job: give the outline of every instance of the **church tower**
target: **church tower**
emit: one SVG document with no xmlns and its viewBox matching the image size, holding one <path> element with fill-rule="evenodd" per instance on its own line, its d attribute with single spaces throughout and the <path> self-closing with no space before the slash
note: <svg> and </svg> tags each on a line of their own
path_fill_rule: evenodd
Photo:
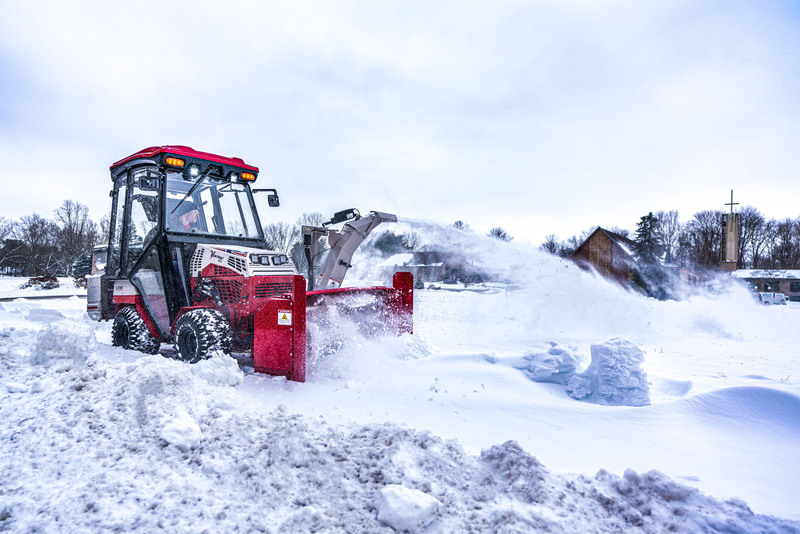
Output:
<svg viewBox="0 0 800 534">
<path fill-rule="evenodd" d="M 733 202 L 733 191 L 731 191 L 731 202 L 725 204 L 730 206 L 731 211 L 723 216 L 724 247 L 723 254 L 723 259 L 721 263 L 722 272 L 731 272 L 737 270 L 739 243 L 739 218 L 738 214 L 734 212 L 734 206 L 739 204 Z"/>
</svg>

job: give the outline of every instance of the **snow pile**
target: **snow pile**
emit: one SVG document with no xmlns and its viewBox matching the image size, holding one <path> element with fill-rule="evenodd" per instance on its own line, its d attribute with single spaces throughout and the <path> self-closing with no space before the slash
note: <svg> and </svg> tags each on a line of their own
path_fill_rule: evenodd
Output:
<svg viewBox="0 0 800 534">
<path fill-rule="evenodd" d="M 441 507 L 441 503 L 435 498 L 419 490 L 411 489 L 401 485 L 391 484 L 381 489 L 376 503 L 377 513 L 377 519 L 381 522 L 400 532 L 419 532 L 429 525 L 436 517 Z"/>
<path fill-rule="evenodd" d="M 244 404 L 237 388 L 213 385 L 197 376 L 188 365 L 158 356 L 142 356 L 133 362 L 114 363 L 91 355 L 82 368 L 63 369 L 55 365 L 17 368 L 12 377 L 17 383 L 44 382 L 44 387 L 1 397 L 0 455 L 0 528 L 11 531 L 105 531 L 150 532 L 157 530 L 187 532 L 208 529 L 223 532 L 390 532 L 394 530 L 437 532 L 507 532 L 716 531 L 759 532 L 794 528 L 791 522 L 753 514 L 742 501 L 719 501 L 652 471 L 640 476 L 630 470 L 621 478 L 602 471 L 595 477 L 553 474 L 514 441 L 490 447 L 477 456 L 466 454 L 458 442 L 389 424 L 331 426 L 322 420 L 287 413 L 286 407 L 266 412 L 260 406 Z"/>
<path fill-rule="evenodd" d="M 604 343 L 591 344 L 591 363 L 585 371 L 570 378 L 567 385 L 567 391 L 570 396 L 579 400 L 586 400 L 599 404 L 615 406 L 644 406 L 650 403 L 647 377 L 641 366 L 644 362 L 644 353 L 640 348 L 629 341 L 617 337 Z"/>
</svg>

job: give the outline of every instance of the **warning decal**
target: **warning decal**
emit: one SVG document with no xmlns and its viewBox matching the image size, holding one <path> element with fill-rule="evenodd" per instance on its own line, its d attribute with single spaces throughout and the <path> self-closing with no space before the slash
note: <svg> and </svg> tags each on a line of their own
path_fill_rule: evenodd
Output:
<svg viewBox="0 0 800 534">
<path fill-rule="evenodd" d="M 292 323 L 292 310 L 278 310 L 278 325 L 285 325 L 290 326 Z"/>
</svg>

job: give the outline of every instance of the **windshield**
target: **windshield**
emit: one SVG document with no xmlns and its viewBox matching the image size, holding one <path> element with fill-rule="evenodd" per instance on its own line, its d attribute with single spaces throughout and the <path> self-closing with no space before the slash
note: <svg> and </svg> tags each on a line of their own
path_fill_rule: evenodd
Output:
<svg viewBox="0 0 800 534">
<path fill-rule="evenodd" d="M 167 173 L 166 219 L 166 227 L 168 231 L 173 232 L 263 239 L 262 231 L 257 225 L 250 191 L 247 185 L 222 181 L 207 177 L 194 177 L 187 180 L 180 173 Z"/>
</svg>

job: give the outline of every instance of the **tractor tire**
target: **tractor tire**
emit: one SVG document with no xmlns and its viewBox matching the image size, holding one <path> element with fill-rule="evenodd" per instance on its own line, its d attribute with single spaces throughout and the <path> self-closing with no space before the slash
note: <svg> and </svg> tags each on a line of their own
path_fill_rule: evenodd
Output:
<svg viewBox="0 0 800 534">
<path fill-rule="evenodd" d="M 154 354 L 158 353 L 160 346 L 159 340 L 152 335 L 141 317 L 134 306 L 127 306 L 119 310 L 116 315 L 112 327 L 112 345 L 121 347 L 130 350 L 137 350 L 149 354 Z"/>
<path fill-rule="evenodd" d="M 174 332 L 175 347 L 179 358 L 189 363 L 196 363 L 201 360 L 209 358 L 214 351 L 219 351 L 225 354 L 231 354 L 232 336 L 230 325 L 223 314 L 215 310 L 207 309 L 189 311 L 180 317 L 175 325 Z"/>
</svg>

